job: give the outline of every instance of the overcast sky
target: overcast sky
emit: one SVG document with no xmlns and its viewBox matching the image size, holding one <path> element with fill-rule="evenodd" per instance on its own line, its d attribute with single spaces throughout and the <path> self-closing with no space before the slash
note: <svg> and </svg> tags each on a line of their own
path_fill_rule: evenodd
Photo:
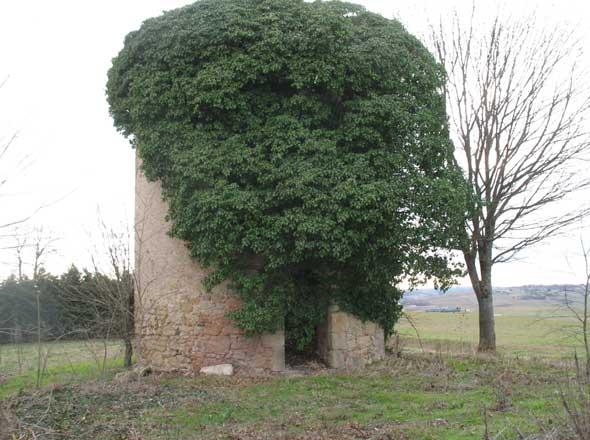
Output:
<svg viewBox="0 0 590 440">
<path fill-rule="evenodd" d="M 191 2 L 179 0 L 108 0 L 85 2 L 70 0 L 13 0 L 0 3 L 0 81 L 9 78 L 0 90 L 0 138 L 5 140 L 17 131 L 18 135 L 8 155 L 0 161 L 0 176 L 8 176 L 10 180 L 0 191 L 0 224 L 35 213 L 25 227 L 40 225 L 60 240 L 55 244 L 59 251 L 48 260 L 49 270 L 60 271 L 72 262 L 83 266 L 88 264 L 89 237 L 96 230 L 98 212 L 108 224 L 122 225 L 131 221 L 133 213 L 133 152 L 124 138 L 116 132 L 110 119 L 104 93 L 107 72 L 112 58 L 117 54 L 127 33 L 138 28 L 143 20 Z M 585 233 L 590 244 L 590 229 L 585 229 L 550 241 L 526 253 L 522 260 L 495 268 L 495 284 L 504 286 L 537 283 L 581 282 L 582 274 L 577 257 L 579 237 Z M 541 1 L 503 3 L 477 2 L 479 10 L 492 14 L 500 8 L 517 16 L 535 11 L 541 23 L 548 28 L 563 24 L 577 30 L 586 47 L 590 47 L 590 35 L 586 21 L 590 14 L 590 6 L 583 0 Z M 454 9 L 466 13 L 471 10 L 472 1 L 355 0 L 372 11 L 400 18 L 413 33 L 424 34 L 427 24 L 448 16 Z M 12 250 L 0 250 L 0 278 L 14 269 Z M 590 198 L 590 193 L 580 195 L 580 200 Z"/>
</svg>

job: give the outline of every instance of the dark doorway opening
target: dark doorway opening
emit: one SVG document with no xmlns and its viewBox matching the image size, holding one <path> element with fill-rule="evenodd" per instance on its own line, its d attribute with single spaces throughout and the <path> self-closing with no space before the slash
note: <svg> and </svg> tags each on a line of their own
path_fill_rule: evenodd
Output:
<svg viewBox="0 0 590 440">
<path fill-rule="evenodd" d="M 330 301 L 329 291 L 331 287 L 326 285 L 325 276 L 312 266 L 300 268 L 292 272 L 294 288 L 287 300 L 285 318 L 285 362 L 289 367 L 312 366 L 323 366 L 320 354 L 319 339 L 320 330 L 326 323 Z"/>
<path fill-rule="evenodd" d="M 291 333 L 287 327 L 285 330 L 285 364 L 290 368 L 296 369 L 307 368 L 323 368 L 325 367 L 324 363 L 319 354 L 318 335 L 317 330 L 315 331 L 311 340 L 307 344 L 302 346 L 294 337 L 293 333 L 297 334 L 298 332 L 291 329 Z"/>
</svg>

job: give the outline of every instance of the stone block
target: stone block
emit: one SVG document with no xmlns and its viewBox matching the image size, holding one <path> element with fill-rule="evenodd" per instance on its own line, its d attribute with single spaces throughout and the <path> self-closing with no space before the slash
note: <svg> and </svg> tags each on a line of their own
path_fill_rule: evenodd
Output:
<svg viewBox="0 0 590 440">
<path fill-rule="evenodd" d="M 328 348 L 334 350 L 348 350 L 351 345 L 348 337 L 346 333 L 342 332 L 329 332 Z"/>
<path fill-rule="evenodd" d="M 200 373 L 207 375 L 216 375 L 229 376 L 233 375 L 234 370 L 232 364 L 220 364 L 218 365 L 208 366 L 200 369 Z"/>
<path fill-rule="evenodd" d="M 209 336 L 217 336 L 221 334 L 224 329 L 223 322 L 211 322 L 204 326 L 202 334 Z"/>
<path fill-rule="evenodd" d="M 273 334 L 268 333 L 261 336 L 262 347 L 265 347 L 274 349 L 277 348 L 284 347 L 284 331 L 279 331 Z"/>
<path fill-rule="evenodd" d="M 350 322 L 350 315 L 346 313 L 338 311 L 332 314 L 333 315 L 328 315 L 329 331 L 331 333 L 337 333 L 341 334 L 346 333 Z"/>
<path fill-rule="evenodd" d="M 318 328 L 318 353 L 331 368 L 344 369 L 352 369 L 361 368 L 377 359 L 382 359 L 384 355 L 383 331 L 380 326 L 374 323 L 364 323 L 352 315 L 342 311 L 332 306 L 328 311 L 327 322 Z"/>
<path fill-rule="evenodd" d="M 338 350 L 330 350 L 327 355 L 328 356 L 326 360 L 329 367 L 339 369 L 346 368 L 346 355 L 344 351 Z"/>
</svg>

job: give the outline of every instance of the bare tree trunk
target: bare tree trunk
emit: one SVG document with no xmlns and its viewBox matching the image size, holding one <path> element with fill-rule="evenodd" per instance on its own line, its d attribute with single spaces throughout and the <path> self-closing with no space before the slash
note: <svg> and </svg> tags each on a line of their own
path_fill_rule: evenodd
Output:
<svg viewBox="0 0 590 440">
<path fill-rule="evenodd" d="M 494 317 L 492 275 L 492 247 L 486 246 L 484 242 L 480 242 L 478 247 L 476 244 L 471 251 L 464 252 L 464 256 L 466 263 L 471 283 L 478 302 L 479 326 L 479 340 L 478 351 L 483 352 L 496 352 L 496 346 L 495 323 Z M 479 271 L 476 264 L 476 255 L 479 255 Z"/>
<path fill-rule="evenodd" d="M 132 342 L 129 338 L 125 338 L 124 343 L 125 347 L 124 362 L 124 367 L 126 368 L 130 368 L 132 364 L 132 359 L 133 351 Z"/>
<path fill-rule="evenodd" d="M 133 287 L 128 293 L 127 304 L 125 318 L 124 340 L 125 348 L 124 363 L 124 367 L 127 368 L 131 367 L 132 363 L 133 351 L 133 344 L 132 344 L 134 333 L 134 299 L 135 293 Z"/>
<path fill-rule="evenodd" d="M 585 281 L 583 293 L 583 313 L 582 317 L 570 307 L 574 314 L 581 323 L 582 327 L 585 353 L 586 369 L 586 376 L 590 381 L 590 343 L 588 333 L 590 324 L 589 320 L 590 304 L 589 302 L 590 298 L 590 252 L 586 247 L 582 239 L 581 242 L 581 247 L 585 270 Z M 566 304 L 567 302 L 567 296 L 566 298 Z"/>
<path fill-rule="evenodd" d="M 37 352 L 38 360 L 36 374 L 36 386 L 38 389 L 41 385 L 42 375 L 42 356 L 41 333 L 41 311 L 40 294 L 37 285 L 35 284 L 36 295 L 37 321 Z"/>
<path fill-rule="evenodd" d="M 479 312 L 479 340 L 478 351 L 483 352 L 495 352 L 496 348 L 496 340 L 493 301 L 493 295 L 491 294 L 491 286 L 489 286 L 490 290 L 490 293 L 485 296 L 477 296 Z"/>
</svg>

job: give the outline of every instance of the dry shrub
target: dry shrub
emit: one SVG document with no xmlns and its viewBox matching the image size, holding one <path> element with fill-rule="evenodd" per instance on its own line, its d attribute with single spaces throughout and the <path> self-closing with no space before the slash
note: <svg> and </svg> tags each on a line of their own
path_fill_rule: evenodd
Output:
<svg viewBox="0 0 590 440">
<path fill-rule="evenodd" d="M 575 358 L 576 371 L 575 375 L 565 388 L 560 391 L 562 403 L 566 413 L 566 424 L 569 432 L 565 438 L 570 438 L 584 440 L 590 439 L 590 366 L 587 361 L 584 367 L 580 365 L 577 355 Z"/>
<path fill-rule="evenodd" d="M 14 418 L 7 408 L 0 407 L 0 440 L 12 440 L 11 434 L 15 429 L 15 422 Z"/>
</svg>

